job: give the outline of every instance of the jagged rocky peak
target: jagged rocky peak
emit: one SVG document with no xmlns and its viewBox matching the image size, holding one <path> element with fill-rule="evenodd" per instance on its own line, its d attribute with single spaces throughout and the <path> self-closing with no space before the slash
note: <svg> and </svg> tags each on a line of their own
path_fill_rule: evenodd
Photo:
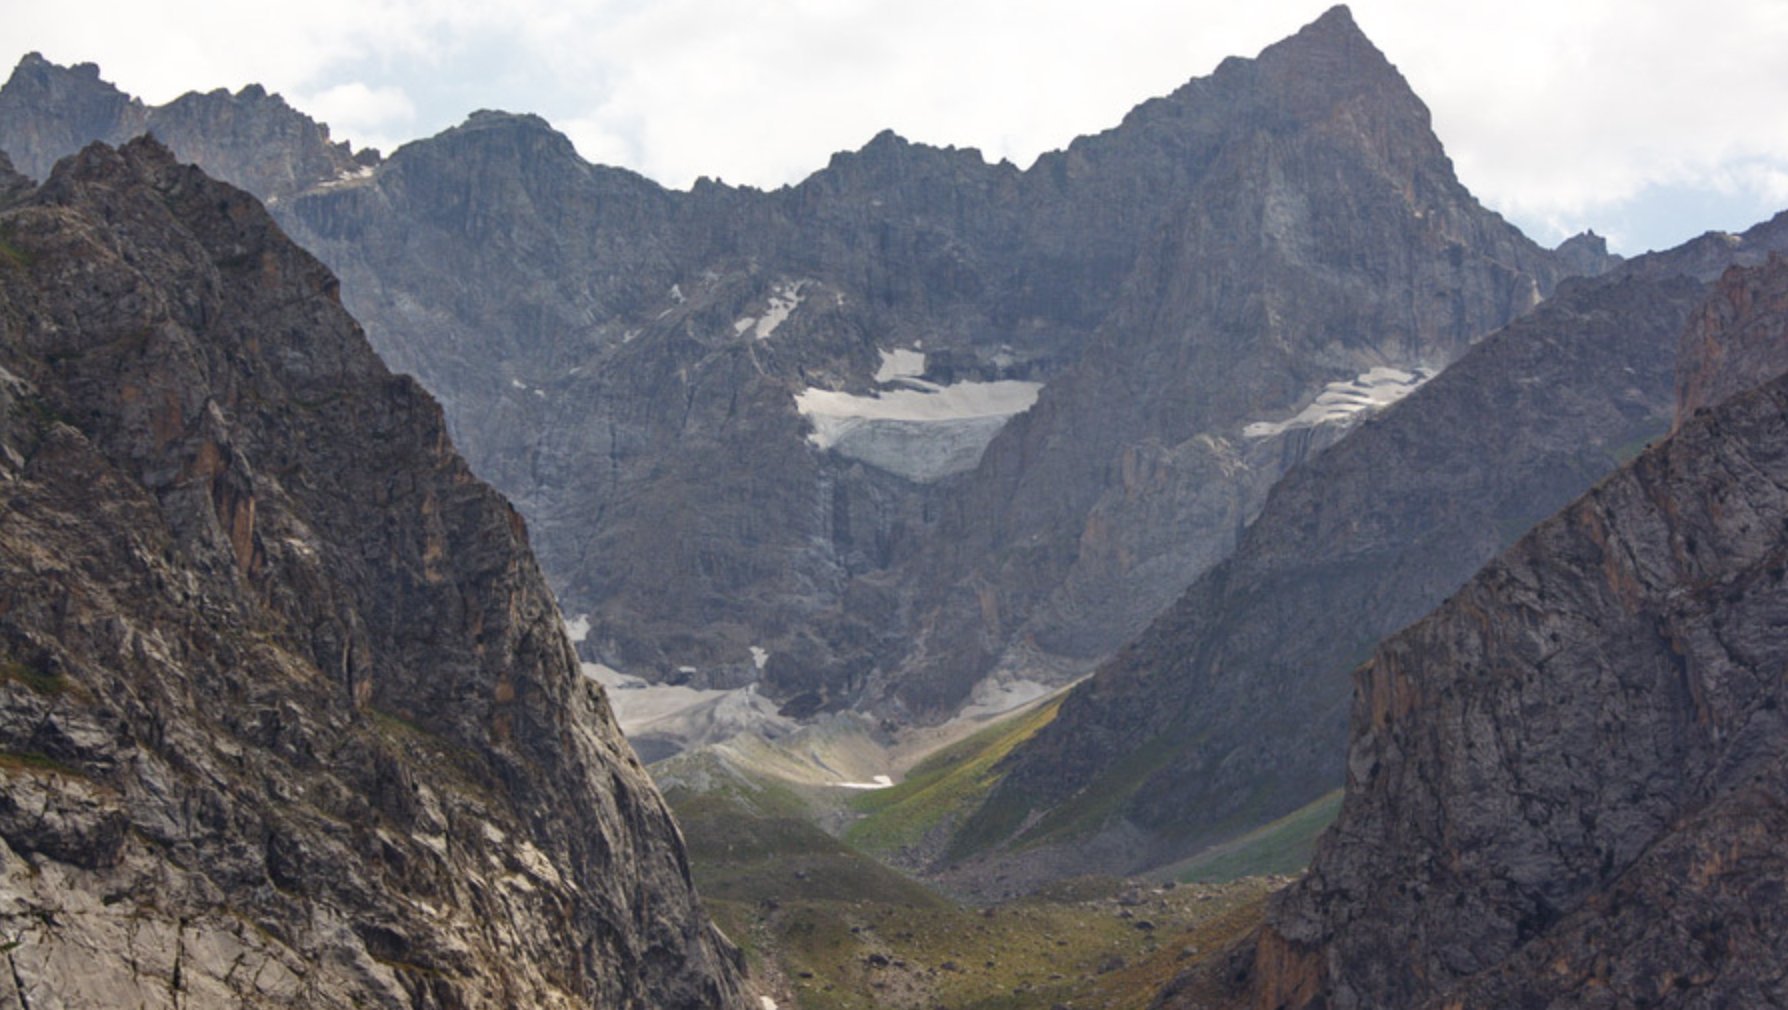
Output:
<svg viewBox="0 0 1788 1010">
<path fill-rule="evenodd" d="M 1139 224 L 1121 257 L 1108 224 L 1086 226 L 1075 252 L 1123 261 L 1123 283 L 1078 360 L 1041 390 L 1036 407 L 1001 430 L 938 522 L 909 653 L 882 682 L 893 701 L 921 714 L 949 711 L 987 675 L 1054 664 L 1084 671 L 1135 635 L 1230 548 L 1277 478 L 1373 412 L 1437 373 L 1484 335 L 1528 311 L 1569 271 L 1556 258 L 1479 204 L 1457 181 L 1420 100 L 1341 8 L 1250 60 L 1231 60 L 1167 98 L 1145 103 L 1118 129 L 1077 141 L 1063 154 L 1041 158 L 1026 182 L 1058 185 L 1067 198 L 1063 221 L 1084 209 Z"/>
<path fill-rule="evenodd" d="M 1376 642 L 1428 613 L 1522 532 L 1567 504 L 1671 427 L 1686 369 L 1699 357 L 1728 363 L 1739 386 L 1776 370 L 1760 349 L 1781 335 L 1764 318 L 1727 330 L 1738 305 L 1769 302 L 1778 274 L 1727 270 L 1733 264 L 1760 265 L 1788 246 L 1788 218 L 1779 217 L 1735 236 L 1707 237 L 1624 262 L 1599 278 L 1569 278 L 1537 309 L 1478 343 L 1463 358 L 1280 479 L 1228 558 L 1199 577 L 1186 593 L 1064 703 L 1054 721 L 1007 757 L 1004 778 L 962 835 L 983 840 L 1010 832 L 1018 841 L 1007 855 L 1023 869 L 1133 871 L 1168 862 L 1234 834 L 1236 822 L 1269 820 L 1317 799 L 1343 782 L 1350 675 Z M 1724 271 L 1723 296 L 1707 298 Z M 1711 351 L 1692 350 L 1708 332 Z M 1098 824 L 1077 834 L 1063 826 Z"/>
<path fill-rule="evenodd" d="M 1555 254 L 1572 274 L 1580 276 L 1597 276 L 1619 265 L 1623 260 L 1622 256 L 1608 252 L 1606 240 L 1592 230 L 1587 230 L 1565 240 L 1554 250 Z"/>
<path fill-rule="evenodd" d="M 1256 1007 L 1640 1005 L 1670 1007 L 1781 1005 L 1787 999 L 1788 907 L 1781 900 L 1788 812 L 1788 643 L 1779 632 L 1788 615 L 1788 375 L 1693 410 L 1672 435 L 1501 555 L 1433 614 L 1384 644 L 1356 676 L 1346 800 L 1308 875 L 1276 904 L 1254 956 Z M 1774 261 L 1761 270 L 1729 272 L 1691 330 L 1685 375 L 1718 375 L 1720 358 L 1748 344 L 1779 344 L 1788 316 L 1780 299 L 1785 269 Z"/>
<path fill-rule="evenodd" d="M 0 930 L 7 938 L 0 1004 L 19 1006 L 745 1007 L 734 950 L 705 920 L 669 813 L 615 726 L 600 690 L 581 675 L 516 513 L 468 471 L 447 440 L 441 411 L 413 380 L 386 371 L 340 304 L 334 276 L 292 244 L 249 194 L 213 181 L 146 139 L 117 150 L 94 144 L 58 165 L 48 182 L 0 216 L 0 757 Z"/>
<path fill-rule="evenodd" d="M 0 136 L 4 136 L 17 169 L 37 181 L 47 178 L 56 160 L 95 139 L 114 137 L 121 129 L 141 131 L 147 114 L 142 104 L 100 78 L 100 69 L 90 62 L 64 68 L 45 59 L 40 53 L 32 52 L 22 58 L 0 92 Z"/>
<path fill-rule="evenodd" d="M 378 152 L 369 149 L 356 152 L 347 144 L 330 141 L 328 127 L 307 117 L 258 84 L 248 84 L 233 94 L 221 88 L 205 93 L 190 92 L 163 106 L 149 108 L 102 79 L 93 63 L 62 68 L 33 53 L 23 58 L 0 93 L 0 130 L 21 171 L 36 179 L 46 179 L 58 158 L 94 140 L 117 144 L 151 132 L 185 158 L 268 201 L 285 197 L 315 185 L 357 177 L 378 163 Z"/>
</svg>

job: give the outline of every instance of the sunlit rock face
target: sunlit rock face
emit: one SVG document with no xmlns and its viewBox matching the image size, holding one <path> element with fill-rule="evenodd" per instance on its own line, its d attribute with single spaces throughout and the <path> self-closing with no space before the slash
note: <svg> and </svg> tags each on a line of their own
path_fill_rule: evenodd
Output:
<svg viewBox="0 0 1788 1010">
<path fill-rule="evenodd" d="M 10 1006 L 746 1008 L 736 950 L 709 924 L 694 894 L 679 834 L 596 686 L 580 675 L 558 611 L 529 551 L 523 520 L 454 453 L 439 407 L 412 379 L 388 372 L 340 304 L 336 278 L 290 242 L 252 196 L 179 164 L 154 141 L 84 149 L 33 191 L 0 170 L 0 387 L 0 929 L 6 936 L 0 1002 Z"/>
</svg>

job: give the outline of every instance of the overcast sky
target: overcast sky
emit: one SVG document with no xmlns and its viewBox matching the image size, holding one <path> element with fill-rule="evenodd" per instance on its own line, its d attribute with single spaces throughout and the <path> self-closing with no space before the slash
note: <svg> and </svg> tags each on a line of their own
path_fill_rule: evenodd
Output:
<svg viewBox="0 0 1788 1010">
<path fill-rule="evenodd" d="M 889 126 L 913 141 L 975 147 L 1026 166 L 1040 153 L 1117 123 L 1129 107 L 1209 72 L 1226 55 L 1250 56 L 1320 15 L 1324 0 L 1028 0 L 510 0 L 313 0 L 295 5 L 185 0 L 19 0 L 0 4 L 0 36 L 16 49 L 2 61 L 36 49 L 57 63 L 98 62 L 106 79 L 155 104 L 187 91 L 262 83 L 357 144 L 385 148 L 444 129 L 479 107 L 539 113 L 570 136 L 587 159 L 626 166 L 680 189 L 702 174 L 767 188 L 796 181 Z M 1788 0 L 1475 0 L 1355 0 L 1354 17 L 1424 98 L 1465 185 L 1546 244 L 1592 227 L 1625 254 L 1669 246 L 1708 229 L 1739 230 L 1788 204 Z"/>
</svg>

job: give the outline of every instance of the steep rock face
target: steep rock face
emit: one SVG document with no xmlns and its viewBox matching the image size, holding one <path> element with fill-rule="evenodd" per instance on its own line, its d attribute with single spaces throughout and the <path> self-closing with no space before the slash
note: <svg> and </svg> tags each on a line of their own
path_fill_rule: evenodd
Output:
<svg viewBox="0 0 1788 1010">
<path fill-rule="evenodd" d="M 1713 294 L 1697 312 L 1682 336 L 1677 392 L 1677 425 L 1691 416 L 1755 385 L 1759 378 L 1788 371 L 1788 327 L 1788 272 L 1774 255 L 1768 269 L 1733 267 L 1722 276 Z"/>
<path fill-rule="evenodd" d="M 281 222 L 343 277 L 344 298 L 392 366 L 415 373 L 440 399 L 467 457 L 527 514 L 551 582 L 572 617 L 589 620 L 582 653 L 652 679 L 722 686 L 760 680 L 795 712 L 854 703 L 929 718 L 950 712 L 988 672 L 1052 679 L 1082 670 L 1126 638 L 1226 549 L 1280 471 L 1345 428 L 1352 408 L 1406 391 L 1484 333 L 1529 307 L 1571 264 L 1606 264 L 1586 242 L 1564 255 L 1538 249 L 1463 193 L 1406 84 L 1338 7 L 1288 42 L 1136 108 L 1120 126 L 1041 158 L 1029 171 L 883 134 L 798 185 L 769 194 L 703 181 L 684 194 L 582 159 L 538 118 L 485 111 L 362 172 L 308 170 L 293 141 L 263 144 L 269 174 L 313 185 L 272 193 Z M 18 101 L 20 127 L 0 115 L 0 147 L 58 138 L 53 110 Z M 238 125 L 213 115 L 199 150 L 245 150 Z M 88 100 L 106 97 L 86 73 L 65 72 Z M 21 93 L 45 71 L 33 64 L 15 73 Z M 1007 423 L 1039 394 L 1043 397 L 1021 425 Z"/>
<path fill-rule="evenodd" d="M 223 178 L 267 201 L 337 179 L 355 177 L 377 161 L 377 151 L 352 152 L 346 144 L 330 142 L 328 128 L 311 120 L 259 86 L 250 85 L 233 94 L 221 89 L 202 94 L 191 91 L 162 107 L 148 107 L 99 78 L 99 68 L 91 63 L 63 69 L 34 52 L 23 57 L 0 92 L 0 136 L 16 160 L 16 169 L 35 179 L 46 179 L 56 160 L 94 141 L 117 145 L 148 132 L 217 178 Z"/>
<path fill-rule="evenodd" d="M 1563 273 L 1551 257 L 1481 206 L 1457 183 L 1420 100 L 1339 7 L 1253 61 L 1229 60 L 1215 74 L 1139 111 L 1135 120 L 1173 116 L 1173 127 L 1197 150 L 1198 170 L 1151 235 L 1115 309 L 1078 363 L 1043 391 L 1038 406 L 1000 433 L 966 488 L 949 502 L 924 565 L 955 576 L 920 619 L 919 661 L 900 668 L 889 690 L 921 709 L 948 705 L 1015 641 L 1083 663 L 1102 657 L 1130 638 L 1227 550 L 1285 467 L 1336 438 L 1359 413 L 1314 409 L 1325 392 L 1386 379 L 1375 391 L 1396 396 L 1447 365 L 1476 339 L 1531 308 Z"/>
<path fill-rule="evenodd" d="M 1788 952 L 1782 893 L 1788 867 L 1780 842 L 1788 800 L 1788 716 L 1783 715 L 1788 554 L 1788 379 L 1780 379 L 1684 418 L 1673 435 L 1499 557 L 1435 613 L 1385 644 L 1358 673 L 1345 805 L 1307 877 L 1274 908 L 1256 967 L 1259 1006 L 1778 1005 L 1788 998 L 1780 968 Z M 1734 271 L 1699 316 L 1690 348 L 1720 347 L 1726 360 L 1779 343 L 1787 317 L 1765 298 L 1732 312 L 1736 294 L 1781 289 L 1788 265 L 1776 260 L 1760 271 Z M 1697 361 L 1686 372 L 1701 375 L 1719 361 Z M 1718 334 L 1703 325 L 1712 317 L 1728 321 Z"/>
<path fill-rule="evenodd" d="M 0 1001 L 13 1006 L 744 1006 L 732 953 L 694 899 L 676 825 L 615 727 L 600 691 L 580 674 L 516 513 L 468 471 L 449 443 L 439 407 L 410 379 L 388 373 L 339 304 L 335 278 L 289 242 L 254 200 L 147 143 L 84 150 L 0 219 L 0 850 L 0 921 L 8 938 Z"/>
<path fill-rule="evenodd" d="M 1130 870 L 1167 861 L 1313 800 L 1342 782 L 1350 672 L 1386 636 L 1426 613 L 1522 531 L 1565 504 L 1670 424 L 1675 402 L 1677 349 L 1687 321 L 1726 262 L 1757 262 L 1788 246 L 1788 219 L 1777 219 L 1740 236 L 1713 236 L 1637 260 L 1603 279 L 1570 281 L 1533 313 L 1480 343 L 1456 365 L 1281 480 L 1231 556 L 1199 579 L 1175 604 L 1064 703 L 1055 722 L 1008 758 L 1002 783 L 964 836 L 1026 844 L 1093 831 L 1102 845 L 1076 837 L 1049 857 L 1024 857 L 1050 869 Z"/>
</svg>

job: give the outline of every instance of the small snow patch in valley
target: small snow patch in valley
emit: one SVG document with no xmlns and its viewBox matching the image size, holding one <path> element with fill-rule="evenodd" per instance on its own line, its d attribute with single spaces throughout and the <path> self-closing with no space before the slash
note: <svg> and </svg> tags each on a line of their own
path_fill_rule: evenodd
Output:
<svg viewBox="0 0 1788 1010">
<path fill-rule="evenodd" d="M 1254 422 L 1244 427 L 1243 435 L 1250 438 L 1270 437 L 1290 430 L 1351 421 L 1361 414 L 1389 406 L 1415 390 L 1434 374 L 1423 368 L 1407 370 L 1380 366 L 1353 379 L 1329 383 L 1310 405 L 1292 417 L 1278 422 Z"/>
<path fill-rule="evenodd" d="M 876 790 L 890 788 L 895 784 L 889 775 L 876 775 L 871 782 L 834 782 L 830 785 L 843 788 L 862 790 Z"/>
<path fill-rule="evenodd" d="M 770 654 L 760 646 L 752 645 L 749 649 L 754 667 L 760 672 L 764 670 Z"/>
</svg>

